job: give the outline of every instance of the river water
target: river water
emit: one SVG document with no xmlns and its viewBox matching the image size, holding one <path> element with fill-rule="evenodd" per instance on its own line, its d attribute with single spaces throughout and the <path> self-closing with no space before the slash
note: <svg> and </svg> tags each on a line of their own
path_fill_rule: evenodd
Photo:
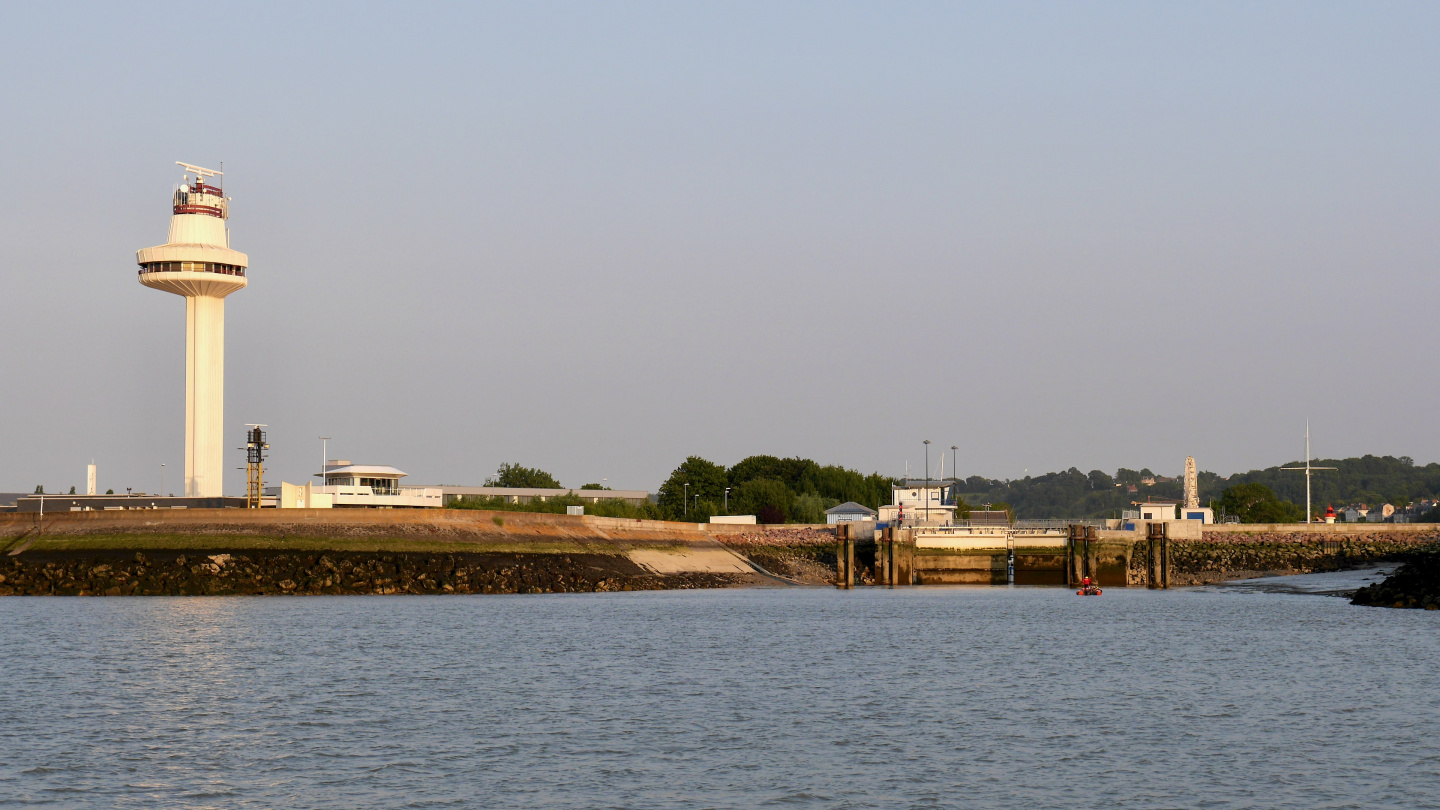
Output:
<svg viewBox="0 0 1440 810">
<path fill-rule="evenodd" d="M 1161 592 L 1115 589 L 1090 599 L 1059 588 L 767 589 L 493 597 L 0 598 L 0 804 L 82 807 L 999 807 L 1440 808 L 1440 612 L 1360 608 L 1322 592 L 1358 585 L 1374 572 L 1287 579 L 1276 591 L 1263 583 Z"/>
</svg>

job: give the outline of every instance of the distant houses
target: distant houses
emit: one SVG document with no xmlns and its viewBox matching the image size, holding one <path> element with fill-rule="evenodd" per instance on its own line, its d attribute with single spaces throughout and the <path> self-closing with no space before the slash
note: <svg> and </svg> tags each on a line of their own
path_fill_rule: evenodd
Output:
<svg viewBox="0 0 1440 810">
<path fill-rule="evenodd" d="M 1421 522 L 1427 514 L 1440 507 L 1440 500 L 1422 499 L 1403 507 L 1397 507 L 1390 503 L 1368 506 L 1362 503 L 1349 505 L 1338 511 L 1346 523 L 1368 522 L 1373 523 L 1408 523 Z"/>
</svg>

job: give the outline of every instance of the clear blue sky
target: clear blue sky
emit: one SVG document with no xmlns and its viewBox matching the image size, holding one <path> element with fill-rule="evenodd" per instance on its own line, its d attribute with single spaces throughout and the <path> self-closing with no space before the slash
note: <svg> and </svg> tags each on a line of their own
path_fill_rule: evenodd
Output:
<svg viewBox="0 0 1440 810">
<path fill-rule="evenodd" d="M 226 419 L 236 448 L 246 422 L 270 423 L 275 477 L 298 482 L 320 465 L 319 435 L 332 435 L 332 456 L 402 467 L 415 483 L 478 483 L 503 460 L 546 468 L 564 481 L 652 489 L 689 453 L 730 464 L 751 453 L 803 456 L 891 474 L 920 467 L 922 438 L 960 447 L 961 473 L 1008 477 L 1072 467 L 1180 472 L 1185 455 L 1222 474 L 1298 458 L 1307 415 L 1319 454 L 1440 456 L 1436 373 L 1440 6 L 1429 3 L 725 4 L 7 4 L 0 13 L 0 490 L 83 486 L 84 464 L 95 458 L 103 487 L 155 490 L 162 461 L 177 491 L 183 432 L 183 302 L 135 282 L 134 250 L 164 241 L 177 160 L 226 168 L 234 247 L 251 255 L 250 288 L 228 299 Z"/>
</svg>

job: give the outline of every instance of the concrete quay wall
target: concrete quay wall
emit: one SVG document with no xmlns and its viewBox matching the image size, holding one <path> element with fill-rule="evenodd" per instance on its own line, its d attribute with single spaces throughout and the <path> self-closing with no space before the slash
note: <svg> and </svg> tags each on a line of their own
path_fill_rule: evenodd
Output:
<svg viewBox="0 0 1440 810">
<path fill-rule="evenodd" d="M 1399 557 L 1419 547 L 1440 541 L 1440 525 L 1408 524 L 1269 524 L 1204 526 L 1179 522 L 1168 524 L 1163 566 L 1152 554 L 1144 523 L 1133 530 L 1098 530 L 1088 545 L 1075 548 L 1076 557 L 1089 560 L 1076 564 L 1077 570 L 1088 570 L 1102 587 L 1145 587 L 1159 581 L 1161 567 L 1169 588 L 1252 576 L 1306 573 L 1346 568 Z M 915 548 L 913 584 L 1005 584 L 1008 579 L 1008 552 L 997 539 L 993 548 Z M 1064 544 L 1027 545 L 1022 535 L 1015 538 L 1015 583 L 1060 585 L 1066 582 L 1067 549 Z"/>
</svg>

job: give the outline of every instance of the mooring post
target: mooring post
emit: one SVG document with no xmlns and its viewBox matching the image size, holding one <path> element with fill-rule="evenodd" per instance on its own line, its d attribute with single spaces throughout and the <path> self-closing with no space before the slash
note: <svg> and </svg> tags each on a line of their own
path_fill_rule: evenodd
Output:
<svg viewBox="0 0 1440 810">
<path fill-rule="evenodd" d="M 846 553 L 849 546 L 849 537 L 848 524 L 843 523 L 835 525 L 836 550 L 836 589 L 848 589 L 850 585 L 849 571 L 847 565 L 847 560 L 854 559 Z"/>
<path fill-rule="evenodd" d="M 895 585 L 894 544 L 894 527 L 887 527 L 881 531 L 881 539 L 877 545 L 876 558 L 876 569 L 877 583 L 891 588 Z"/>
<path fill-rule="evenodd" d="M 1086 526 L 1084 530 L 1084 577 L 1091 577 L 1093 582 L 1098 584 L 1098 567 L 1092 559 L 1092 554 L 1098 550 L 1098 540 L 1094 526 Z M 1097 541 L 1092 544 L 1092 540 Z"/>
<path fill-rule="evenodd" d="M 1166 589 L 1169 587 L 1170 551 L 1168 533 L 1169 522 L 1161 523 L 1161 539 L 1162 549 L 1160 562 L 1161 566 L 1160 587 Z"/>
<path fill-rule="evenodd" d="M 1077 566 L 1076 548 L 1078 543 L 1078 538 L 1083 528 L 1077 524 L 1070 524 L 1067 528 L 1067 536 L 1065 550 L 1065 577 L 1066 585 L 1072 587 L 1080 583 Z"/>
<path fill-rule="evenodd" d="M 1151 589 L 1156 589 L 1160 587 L 1160 566 L 1159 561 L 1160 545 L 1159 533 L 1162 529 L 1162 524 L 1150 523 L 1147 526 L 1146 551 L 1146 588 Z"/>
<path fill-rule="evenodd" d="M 855 581 L 855 559 L 856 523 L 846 523 L 845 553 L 846 557 L 845 569 L 846 575 L 846 589 L 853 588 Z"/>
</svg>

